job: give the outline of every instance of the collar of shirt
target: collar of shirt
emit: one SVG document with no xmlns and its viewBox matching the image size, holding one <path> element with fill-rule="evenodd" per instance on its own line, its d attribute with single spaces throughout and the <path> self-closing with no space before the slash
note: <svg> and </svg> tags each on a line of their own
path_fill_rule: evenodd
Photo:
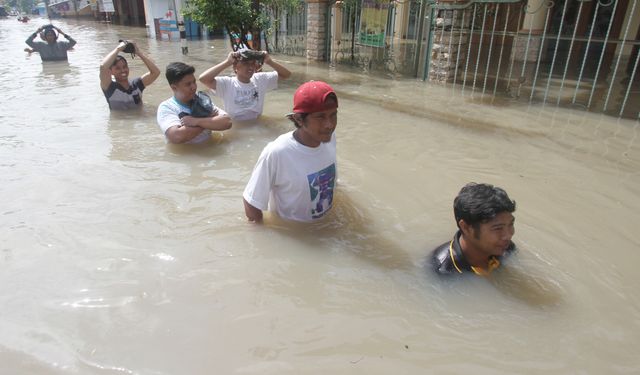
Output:
<svg viewBox="0 0 640 375">
<path fill-rule="evenodd" d="M 465 271 L 470 271 L 476 274 L 476 275 L 485 276 L 489 274 L 494 270 L 500 266 L 500 260 L 494 256 L 490 256 L 488 266 L 485 270 L 484 268 L 471 266 L 466 259 L 462 251 L 459 240 L 462 232 L 458 230 L 451 241 L 449 247 L 449 256 L 451 257 L 452 263 L 457 272 L 462 273 Z"/>
</svg>

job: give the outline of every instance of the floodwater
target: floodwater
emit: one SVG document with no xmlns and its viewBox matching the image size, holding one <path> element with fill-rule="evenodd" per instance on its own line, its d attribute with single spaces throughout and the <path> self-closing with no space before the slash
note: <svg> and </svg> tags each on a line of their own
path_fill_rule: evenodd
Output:
<svg viewBox="0 0 640 375">
<path fill-rule="evenodd" d="M 158 103 L 172 95 L 163 75 L 144 92 L 145 107 L 138 112 L 110 113 L 98 84 L 99 61 L 121 38 L 136 39 L 163 70 L 168 62 L 182 60 L 196 66 L 198 74 L 228 54 L 222 40 L 189 41 L 190 55 L 181 56 L 179 43 L 145 39 L 144 30 L 72 20 L 54 22 L 79 41 L 68 62 L 43 65 L 38 56 L 23 52 L 25 38 L 45 20 L 36 19 L 26 25 L 9 18 L 0 21 L 3 52 L 0 145 L 0 374 L 423 374 L 639 373 L 640 311 L 639 235 L 640 185 L 639 122 L 576 111 L 458 93 L 446 86 L 427 85 L 417 80 L 369 76 L 277 55 L 295 74 L 267 97 L 265 115 L 256 123 L 238 124 L 203 147 L 167 146 L 154 120 Z M 292 225 L 268 216 L 265 225 L 249 224 L 244 218 L 241 195 L 259 153 L 267 142 L 293 127 L 283 116 L 290 110 L 294 88 L 307 79 L 325 79 L 336 88 L 340 102 L 338 135 L 339 189 L 334 211 L 318 225 Z M 430 250 L 453 235 L 452 201 L 460 187 L 469 181 L 488 182 L 505 188 L 517 202 L 515 242 L 521 250 L 505 267 L 490 278 L 438 279 L 423 265 Z M 131 60 L 132 76 L 144 72 L 141 61 Z"/>
</svg>

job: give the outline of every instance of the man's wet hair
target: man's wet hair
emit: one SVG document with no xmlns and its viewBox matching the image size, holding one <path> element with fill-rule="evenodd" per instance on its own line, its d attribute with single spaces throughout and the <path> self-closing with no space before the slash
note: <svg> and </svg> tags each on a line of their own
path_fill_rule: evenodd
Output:
<svg viewBox="0 0 640 375">
<path fill-rule="evenodd" d="M 505 190 L 489 184 L 479 183 L 469 183 L 462 188 L 457 196 L 454 200 L 454 214 L 456 223 L 460 228 L 459 221 L 463 220 L 477 230 L 481 224 L 494 218 L 499 214 L 503 212 L 513 213 L 516 208 L 516 202 L 510 199 Z"/>
<path fill-rule="evenodd" d="M 116 57 L 110 67 L 111 68 L 117 64 L 118 62 L 122 60 L 123 61 L 128 65 L 128 63 L 125 57 L 121 55 L 116 55 Z"/>
<path fill-rule="evenodd" d="M 170 85 L 178 82 L 184 77 L 191 74 L 194 74 L 195 70 L 193 66 L 180 62 L 174 62 L 167 65 L 165 75 Z"/>
</svg>

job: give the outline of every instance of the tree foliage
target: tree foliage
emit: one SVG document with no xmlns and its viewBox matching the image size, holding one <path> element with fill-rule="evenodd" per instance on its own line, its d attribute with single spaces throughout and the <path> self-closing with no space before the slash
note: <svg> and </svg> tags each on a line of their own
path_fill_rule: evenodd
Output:
<svg viewBox="0 0 640 375">
<path fill-rule="evenodd" d="M 8 5 L 21 11 L 22 12 L 26 13 L 30 13 L 32 8 L 34 7 L 35 1 L 36 0 L 11 0 L 7 1 L 4 1 L 4 5 Z"/>
<path fill-rule="evenodd" d="M 254 47 L 259 48 L 259 39 L 260 32 L 272 26 L 269 19 L 267 9 L 275 10 L 279 11 L 284 10 L 293 10 L 300 5 L 301 0 L 191 0 L 187 0 L 186 6 L 183 10 L 183 15 L 189 17 L 198 23 L 202 24 L 211 29 L 220 28 L 224 28 L 231 38 L 233 33 L 237 33 L 242 36 L 243 41 L 246 43 L 246 34 L 250 31 L 254 36 Z"/>
</svg>

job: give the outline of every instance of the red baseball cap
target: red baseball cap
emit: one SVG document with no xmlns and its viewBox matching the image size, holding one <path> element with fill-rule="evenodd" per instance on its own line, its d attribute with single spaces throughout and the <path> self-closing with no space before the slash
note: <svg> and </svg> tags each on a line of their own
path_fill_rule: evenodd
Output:
<svg viewBox="0 0 640 375">
<path fill-rule="evenodd" d="M 337 98 L 332 87 L 323 81 L 310 81 L 301 85 L 296 91 L 294 95 L 294 100 L 293 113 L 310 113 L 319 112 L 338 107 Z M 330 94 L 334 94 L 335 98 L 335 102 L 326 103 L 326 99 Z"/>
</svg>

